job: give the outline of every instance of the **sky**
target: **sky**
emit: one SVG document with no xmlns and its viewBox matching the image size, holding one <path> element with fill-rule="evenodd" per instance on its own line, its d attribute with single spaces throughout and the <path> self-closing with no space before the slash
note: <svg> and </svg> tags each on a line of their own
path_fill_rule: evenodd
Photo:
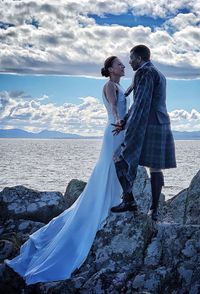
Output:
<svg viewBox="0 0 200 294">
<path fill-rule="evenodd" d="M 84 135 L 102 135 L 105 127 L 107 116 L 102 101 L 102 88 L 107 79 L 101 77 L 100 70 L 105 59 L 111 55 L 117 55 L 125 65 L 126 76 L 120 81 L 125 90 L 132 81 L 134 74 L 128 63 L 130 49 L 137 44 L 144 44 L 151 48 L 151 60 L 158 69 L 164 73 L 167 79 L 167 106 L 171 121 L 173 130 L 186 131 L 200 131 L 200 1 L 192 0 L 173 1 L 165 0 L 133 0 L 106 0 L 81 0 L 68 0 L 52 1 L 40 0 L 36 1 L 8 0 L 0 0 L 0 129 L 18 128 L 29 131 L 38 132 L 45 129 Z M 130 103 L 132 99 L 130 94 Z"/>
</svg>

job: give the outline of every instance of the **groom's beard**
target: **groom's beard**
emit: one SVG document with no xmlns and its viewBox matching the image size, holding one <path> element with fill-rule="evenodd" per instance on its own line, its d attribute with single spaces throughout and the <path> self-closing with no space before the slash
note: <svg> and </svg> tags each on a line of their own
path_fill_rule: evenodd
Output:
<svg viewBox="0 0 200 294">
<path fill-rule="evenodd" d="M 133 70 L 133 71 L 137 71 L 139 69 L 140 65 L 138 64 L 134 64 L 136 65 L 131 65 L 131 66 Z"/>
</svg>

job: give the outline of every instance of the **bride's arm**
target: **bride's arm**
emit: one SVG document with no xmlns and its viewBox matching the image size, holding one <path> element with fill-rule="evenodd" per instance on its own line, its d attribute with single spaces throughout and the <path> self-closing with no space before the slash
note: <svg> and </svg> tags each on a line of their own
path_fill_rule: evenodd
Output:
<svg viewBox="0 0 200 294">
<path fill-rule="evenodd" d="M 105 85 L 104 90 L 104 91 L 106 98 L 111 106 L 112 112 L 116 122 L 120 120 L 117 108 L 117 87 L 114 82 L 110 81 Z"/>
</svg>

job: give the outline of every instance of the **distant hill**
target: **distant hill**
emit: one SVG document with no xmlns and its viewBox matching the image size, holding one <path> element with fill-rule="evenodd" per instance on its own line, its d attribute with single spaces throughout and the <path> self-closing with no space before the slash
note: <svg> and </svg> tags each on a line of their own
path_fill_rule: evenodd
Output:
<svg viewBox="0 0 200 294">
<path fill-rule="evenodd" d="M 93 136 L 94 137 L 87 136 L 83 136 L 75 134 L 58 132 L 59 131 L 52 131 L 44 130 L 38 133 L 34 133 L 25 131 L 20 129 L 8 129 L 6 130 L 0 129 L 0 138 L 26 138 L 47 139 L 84 139 L 95 138 L 99 138 L 101 137 Z M 200 140 L 200 131 L 189 132 L 185 132 L 173 131 L 174 139 L 177 140 Z"/>
<path fill-rule="evenodd" d="M 200 140 L 200 131 L 187 132 L 173 131 L 174 139 L 177 140 Z"/>
<path fill-rule="evenodd" d="M 68 139 L 73 138 L 77 139 L 80 138 L 84 138 L 81 136 L 76 134 L 64 133 L 56 131 L 52 131 L 44 130 L 38 133 L 34 133 L 25 131 L 20 129 L 10 129 L 6 130 L 0 129 L 0 138 L 41 138 L 53 139 L 57 138 L 58 139 Z"/>
</svg>

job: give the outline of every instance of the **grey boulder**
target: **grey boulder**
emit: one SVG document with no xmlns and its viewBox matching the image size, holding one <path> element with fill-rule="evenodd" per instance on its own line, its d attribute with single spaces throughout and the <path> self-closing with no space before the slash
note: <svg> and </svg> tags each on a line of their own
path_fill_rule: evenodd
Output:
<svg viewBox="0 0 200 294">
<path fill-rule="evenodd" d="M 200 172 L 199 170 L 192 180 L 188 188 L 183 190 L 178 194 L 174 197 L 166 202 L 165 208 L 165 212 L 164 216 L 163 221 L 165 221 L 184 224 L 193 224 L 200 225 L 200 215 L 199 211 L 200 205 Z"/>
<path fill-rule="evenodd" d="M 19 219 L 19 218 L 23 219 L 27 219 L 35 221 L 38 221 L 46 223 L 59 214 L 66 208 L 66 202 L 63 196 L 60 192 L 41 192 L 21 186 L 16 186 L 12 187 L 7 187 L 3 189 L 0 193 L 0 200 L 1 218 L 4 219 L 12 218 Z"/>
</svg>

